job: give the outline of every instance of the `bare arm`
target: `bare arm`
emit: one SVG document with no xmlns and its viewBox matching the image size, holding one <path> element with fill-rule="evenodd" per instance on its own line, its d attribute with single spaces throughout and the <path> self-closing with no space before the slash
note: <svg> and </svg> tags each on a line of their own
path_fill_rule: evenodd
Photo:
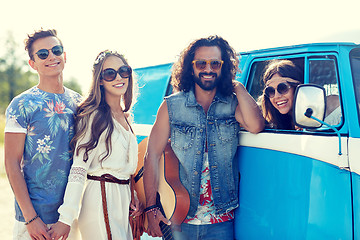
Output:
<svg viewBox="0 0 360 240">
<path fill-rule="evenodd" d="M 144 163 L 144 187 L 146 199 L 146 207 L 148 207 L 156 204 L 156 194 L 158 190 L 159 178 L 159 174 L 158 169 L 159 161 L 170 136 L 170 130 L 169 117 L 167 109 L 167 105 L 165 101 L 164 101 L 159 108 L 156 120 L 150 134 L 147 149 L 145 156 Z M 157 214 L 156 220 L 153 215 L 153 212 L 149 212 L 147 215 L 149 223 L 148 234 L 153 237 L 162 235 L 159 226 L 159 222 L 163 221 L 167 224 L 169 221 L 164 218 L 159 211 Z"/>
<path fill-rule="evenodd" d="M 131 175 L 131 180 L 130 185 L 131 193 L 130 212 L 130 216 L 137 217 L 141 215 L 144 209 L 143 205 L 140 201 L 137 196 L 137 193 L 135 189 L 135 182 L 134 177 L 135 176 Z"/>
<path fill-rule="evenodd" d="M 255 101 L 247 91 L 245 87 L 240 82 L 236 82 L 235 91 L 238 101 L 238 105 L 236 109 L 235 117 L 242 127 L 244 127 L 248 131 L 252 133 L 257 133 L 263 130 L 264 126 L 264 119 L 261 113 L 260 109 Z"/>
<path fill-rule="evenodd" d="M 28 221 L 35 217 L 37 214 L 34 208 L 30 199 L 26 184 L 20 166 L 24 148 L 26 134 L 22 133 L 5 133 L 5 145 L 4 143 L 5 151 L 5 167 L 8 178 L 16 199 L 18 203 L 26 221 Z M 50 235 L 47 232 L 47 228 L 40 218 L 38 218 L 26 226 L 31 237 L 40 237 L 44 236 L 46 239 L 50 239 Z"/>
</svg>

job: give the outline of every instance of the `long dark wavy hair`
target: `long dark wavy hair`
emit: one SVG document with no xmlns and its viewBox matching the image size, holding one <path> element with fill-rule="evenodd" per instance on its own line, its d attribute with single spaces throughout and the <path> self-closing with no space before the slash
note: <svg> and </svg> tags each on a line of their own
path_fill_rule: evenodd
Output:
<svg viewBox="0 0 360 240">
<path fill-rule="evenodd" d="M 193 41 L 181 54 L 178 61 L 174 64 L 172 74 L 171 83 L 175 91 L 183 91 L 187 92 L 194 87 L 195 81 L 194 81 L 192 61 L 194 60 L 195 53 L 198 48 L 206 46 L 207 47 L 216 46 L 220 48 L 221 52 L 221 57 L 224 62 L 222 66 L 221 73 L 221 83 L 217 87 L 217 91 L 218 91 L 225 96 L 231 95 L 234 90 L 234 85 L 233 81 L 235 78 L 236 73 L 238 69 L 238 59 L 236 53 L 226 40 L 221 37 L 215 35 Z"/>
<path fill-rule="evenodd" d="M 77 110 L 77 114 L 75 120 L 76 132 L 74 137 L 71 142 L 71 145 L 75 155 L 78 156 L 81 149 L 85 150 L 83 161 L 87 161 L 89 156 L 89 152 L 95 148 L 98 144 L 99 139 L 102 133 L 106 130 L 106 141 L 105 139 L 106 152 L 104 156 L 99 160 L 102 161 L 110 155 L 112 147 L 111 144 L 111 136 L 114 129 L 114 125 L 110 108 L 105 99 L 105 92 L 100 80 L 100 76 L 104 62 L 108 57 L 113 56 L 120 58 L 126 66 L 128 65 L 127 61 L 123 55 L 113 51 L 106 50 L 99 53 L 93 65 L 93 78 L 89 93 L 87 97 L 79 106 Z M 124 95 L 121 102 L 123 111 L 128 112 L 131 108 L 134 102 L 136 86 L 134 82 L 133 73 L 129 76 L 129 82 L 127 90 Z M 87 126 L 92 115 L 93 115 L 93 119 L 91 127 L 91 136 L 89 141 L 80 145 L 79 144 L 75 150 L 76 143 L 84 137 L 88 128 Z"/>
<path fill-rule="evenodd" d="M 263 76 L 263 80 L 265 84 L 269 80 L 276 74 L 278 74 L 283 77 L 287 77 L 299 81 L 299 83 L 288 82 L 295 89 L 299 84 L 304 82 L 304 75 L 300 68 L 295 65 L 292 61 L 288 60 L 273 60 L 268 63 L 265 72 Z M 291 110 L 288 114 L 281 114 L 272 104 L 267 96 L 263 93 L 260 97 L 259 100 L 264 118 L 273 128 L 290 130 L 294 130 L 295 128 Z"/>
</svg>

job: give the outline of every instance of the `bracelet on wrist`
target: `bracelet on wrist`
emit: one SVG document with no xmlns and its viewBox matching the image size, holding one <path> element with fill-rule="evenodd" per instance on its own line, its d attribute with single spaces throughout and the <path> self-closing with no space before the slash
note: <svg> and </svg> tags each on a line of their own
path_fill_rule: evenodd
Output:
<svg viewBox="0 0 360 240">
<path fill-rule="evenodd" d="M 153 212 L 154 218 L 155 219 L 157 215 L 158 210 L 160 210 L 160 208 L 159 207 L 155 207 L 153 208 L 148 210 L 144 213 L 148 213 Z"/>
<path fill-rule="evenodd" d="M 39 215 L 36 215 L 36 216 L 24 224 L 26 225 L 30 224 L 32 222 L 38 218 L 39 218 Z"/>
<path fill-rule="evenodd" d="M 153 206 L 146 207 L 144 210 L 145 213 L 149 212 L 153 209 L 157 209 L 155 208 L 159 209 L 160 208 L 156 205 L 151 205 Z"/>
</svg>

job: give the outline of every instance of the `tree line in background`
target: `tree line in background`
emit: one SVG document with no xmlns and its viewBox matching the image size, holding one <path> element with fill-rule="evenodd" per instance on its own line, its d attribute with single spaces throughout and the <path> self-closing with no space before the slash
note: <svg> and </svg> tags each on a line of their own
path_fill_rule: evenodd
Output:
<svg viewBox="0 0 360 240">
<path fill-rule="evenodd" d="M 38 83 L 38 75 L 30 70 L 30 68 L 26 60 L 25 60 L 17 54 L 19 47 L 14 38 L 12 33 L 9 31 L 6 41 L 0 49 L 0 114 L 4 114 L 6 108 L 12 99 L 17 95 L 35 85 Z M 72 78 L 64 81 L 64 85 L 69 88 L 81 94 L 81 88 L 76 79 Z"/>
</svg>

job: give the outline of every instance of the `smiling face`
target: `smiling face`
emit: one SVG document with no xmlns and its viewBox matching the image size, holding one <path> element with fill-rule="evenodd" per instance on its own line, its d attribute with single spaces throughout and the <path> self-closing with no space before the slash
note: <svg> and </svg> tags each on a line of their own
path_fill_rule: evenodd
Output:
<svg viewBox="0 0 360 240">
<path fill-rule="evenodd" d="M 286 93 L 282 94 L 280 94 L 276 89 L 274 97 L 270 98 L 269 98 L 272 105 L 282 114 L 287 114 L 292 110 L 294 95 L 294 89 L 292 86 Z M 277 73 L 269 80 L 267 81 L 266 85 L 269 86 L 273 87 L 275 90 L 279 84 L 283 82 L 287 82 L 281 75 Z"/>
<path fill-rule="evenodd" d="M 205 69 L 201 70 L 197 69 L 193 63 L 193 65 L 194 79 L 196 84 L 202 89 L 206 91 L 210 91 L 216 88 L 221 76 L 221 68 L 217 70 L 215 70 L 211 69 L 210 64 L 206 65 Z M 194 56 L 194 60 L 222 60 L 221 57 L 221 52 L 220 48 L 216 46 L 213 46 L 209 47 L 205 46 L 203 47 L 199 47 L 196 51 Z"/>
<path fill-rule="evenodd" d="M 113 81 L 109 81 L 101 80 L 101 84 L 104 88 L 105 92 L 105 96 L 108 101 L 111 98 L 120 98 L 126 93 L 128 86 L 129 82 L 129 78 L 123 78 L 117 73 L 116 77 Z M 120 67 L 125 65 L 123 61 L 118 57 L 114 56 L 109 56 L 104 62 L 102 69 L 102 71 L 108 68 L 111 68 L 117 71 Z"/>
<path fill-rule="evenodd" d="M 33 60 L 31 59 L 29 60 L 29 64 L 32 68 L 38 72 L 40 78 L 47 77 L 55 77 L 59 76 L 62 72 L 64 68 L 66 59 L 66 54 L 65 52 L 59 56 L 56 56 L 50 49 L 57 45 L 61 45 L 60 41 L 55 37 L 51 36 L 49 37 L 41 38 L 36 40 L 33 44 Z M 40 59 L 36 53 L 41 49 L 49 49 L 49 56 L 45 59 Z"/>
</svg>

